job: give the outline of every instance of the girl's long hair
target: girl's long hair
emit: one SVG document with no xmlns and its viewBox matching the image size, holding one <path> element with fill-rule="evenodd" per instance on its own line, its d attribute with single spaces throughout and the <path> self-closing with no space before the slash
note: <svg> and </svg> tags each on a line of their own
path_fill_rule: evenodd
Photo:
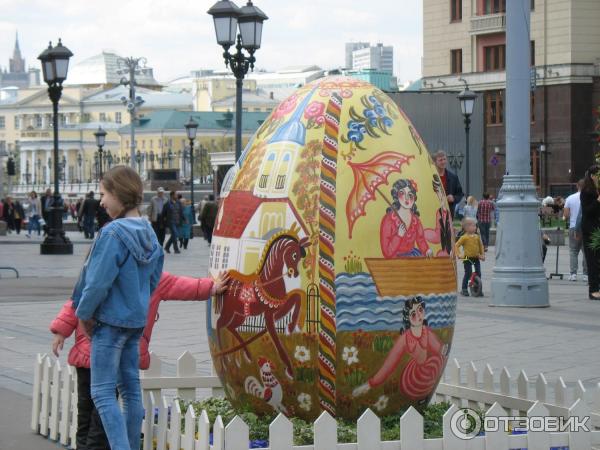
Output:
<svg viewBox="0 0 600 450">
<path fill-rule="evenodd" d="M 398 198 L 398 194 L 402 189 L 407 188 L 413 193 L 414 197 L 414 202 L 411 211 L 415 216 L 420 216 L 417 206 L 417 186 L 414 180 L 404 179 L 398 179 L 393 185 L 391 191 L 393 208 L 397 211 L 400 211 L 401 206 Z M 391 212 L 391 208 L 387 208 L 386 212 Z"/>
<path fill-rule="evenodd" d="M 401 334 L 410 329 L 411 328 L 410 317 L 410 312 L 414 305 L 421 305 L 425 311 L 425 302 L 421 296 L 416 296 L 406 300 L 402 313 L 404 326 L 401 330 Z M 429 325 L 426 319 L 423 320 L 423 325 Z"/>
<path fill-rule="evenodd" d="M 583 181 L 583 186 L 581 192 L 593 193 L 596 197 L 598 194 L 598 188 L 594 180 L 590 177 L 593 175 L 599 175 L 600 169 L 600 165 L 594 164 L 587 169 L 584 176 Z"/>
<path fill-rule="evenodd" d="M 103 187 L 109 192 L 116 197 L 123 206 L 123 209 L 117 217 L 122 218 L 130 211 L 137 208 L 141 205 L 143 197 L 143 185 L 140 177 L 136 171 L 128 166 L 120 165 L 112 168 L 103 175 L 102 182 Z"/>
</svg>

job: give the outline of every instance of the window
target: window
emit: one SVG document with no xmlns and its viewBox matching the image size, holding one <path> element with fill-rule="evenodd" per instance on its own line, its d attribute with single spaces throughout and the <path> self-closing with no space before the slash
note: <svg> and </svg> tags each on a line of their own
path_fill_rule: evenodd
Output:
<svg viewBox="0 0 600 450">
<path fill-rule="evenodd" d="M 462 0 L 450 0 L 451 10 L 450 16 L 451 18 L 451 22 L 458 22 L 462 20 Z"/>
<path fill-rule="evenodd" d="M 260 112 L 262 110 L 260 108 L 256 108 L 256 107 L 252 109 L 256 112 Z"/>
<path fill-rule="evenodd" d="M 14 118 L 14 127 L 16 130 L 20 129 L 21 122 L 20 121 L 20 117 L 16 116 Z"/>
<path fill-rule="evenodd" d="M 215 251 L 215 247 L 213 246 L 211 246 L 210 251 L 209 263 L 209 267 L 213 267 L 214 255 Z"/>
<path fill-rule="evenodd" d="M 120 112 L 116 112 L 115 115 L 115 122 L 119 124 L 122 123 L 122 113 Z"/>
<path fill-rule="evenodd" d="M 5 123 L 5 116 L 0 116 L 0 129 L 5 129 L 6 124 Z"/>
<path fill-rule="evenodd" d="M 491 71 L 504 70 L 505 66 L 505 44 L 493 46 L 484 47 L 484 71 Z"/>
<path fill-rule="evenodd" d="M 530 94 L 530 118 L 532 123 L 536 122 L 535 121 L 535 94 L 536 93 L 532 92 Z"/>
<path fill-rule="evenodd" d="M 88 113 L 83 113 L 81 117 L 81 123 L 89 123 L 90 121 L 90 114 Z"/>
<path fill-rule="evenodd" d="M 106 122 L 106 113 L 99 113 L 99 121 L 102 122 Z"/>
<path fill-rule="evenodd" d="M 289 169 L 291 158 L 291 153 L 285 153 L 279 165 L 275 185 L 275 190 L 284 190 L 286 183 L 287 174 Z"/>
<path fill-rule="evenodd" d="M 530 8 L 532 12 L 533 11 L 535 10 L 535 0 L 531 0 L 531 4 Z"/>
<path fill-rule="evenodd" d="M 533 67 L 535 67 L 535 41 L 531 41 L 530 46 L 530 65 Z"/>
<path fill-rule="evenodd" d="M 242 107 L 242 112 L 248 112 L 248 108 L 246 107 Z"/>
<path fill-rule="evenodd" d="M 259 184 L 259 188 L 264 189 L 266 188 L 268 180 L 268 175 L 263 174 L 263 175 L 260 176 Z"/>
<path fill-rule="evenodd" d="M 506 11 L 505 0 L 485 0 L 484 3 L 484 14 L 494 14 L 503 13 Z"/>
<path fill-rule="evenodd" d="M 224 246 L 223 251 L 223 256 L 222 260 L 221 269 L 225 269 L 228 267 L 229 251 L 229 246 Z"/>
<path fill-rule="evenodd" d="M 64 114 L 60 114 L 60 125 L 63 126 L 67 125 L 67 116 Z"/>
<path fill-rule="evenodd" d="M 462 49 L 453 49 L 455 50 L 451 50 L 451 73 L 453 74 L 457 74 L 462 73 Z"/>
<path fill-rule="evenodd" d="M 503 124 L 504 112 L 503 103 L 504 91 L 491 91 L 486 94 L 486 119 L 487 125 L 498 125 Z"/>
<path fill-rule="evenodd" d="M 150 149 L 154 148 L 153 147 L 153 140 L 150 140 L 149 143 Z"/>
<path fill-rule="evenodd" d="M 37 128 L 41 128 L 42 126 L 42 116 L 40 115 L 36 115 L 35 118 L 35 127 Z"/>
<path fill-rule="evenodd" d="M 219 268 L 220 259 L 221 245 L 217 245 L 216 248 L 214 260 L 214 268 L 217 269 Z"/>
</svg>

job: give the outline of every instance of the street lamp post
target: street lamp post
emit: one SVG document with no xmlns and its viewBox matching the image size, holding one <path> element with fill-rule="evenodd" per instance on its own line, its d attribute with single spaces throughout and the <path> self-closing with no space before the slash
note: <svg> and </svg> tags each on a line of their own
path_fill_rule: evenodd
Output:
<svg viewBox="0 0 600 450">
<path fill-rule="evenodd" d="M 240 8 L 230 0 L 220 0 L 211 7 L 207 13 L 213 17 L 217 41 L 224 49 L 223 57 L 225 61 L 225 65 L 230 67 L 236 79 L 236 141 L 235 156 L 237 162 L 241 155 L 242 119 L 242 94 L 243 80 L 249 69 L 253 70 L 255 61 L 254 52 L 260 48 L 261 43 L 263 22 L 269 18 L 249 0 L 245 6 Z M 236 53 L 231 54 L 228 49 L 235 44 Z M 243 53 L 242 49 L 246 50 L 248 57 Z"/>
<path fill-rule="evenodd" d="M 172 167 L 173 154 L 172 149 L 169 148 L 167 155 L 168 163 L 168 168 L 171 169 Z"/>
<path fill-rule="evenodd" d="M 191 181 L 190 190 L 190 199 L 192 207 L 193 216 L 195 217 L 194 187 L 194 141 L 196 137 L 198 127 L 198 123 L 190 116 L 189 121 L 185 125 L 187 136 L 189 140 L 190 156 L 190 177 Z M 193 232 L 191 234 L 193 237 Z"/>
<path fill-rule="evenodd" d="M 501 219 L 497 229 L 495 265 L 491 282 L 492 306 L 528 307 L 549 307 L 548 283 L 542 261 L 542 253 L 538 212 L 539 204 L 535 187 L 530 169 L 530 36 L 530 0 L 512 0 L 506 3 L 506 172 L 498 198 L 497 205 Z"/>
<path fill-rule="evenodd" d="M 137 85 L 135 76 L 141 74 L 141 69 L 146 65 L 146 58 L 137 58 L 129 57 L 117 59 L 119 66 L 125 66 L 116 72 L 122 75 L 127 74 L 129 79 L 122 77 L 120 81 L 120 85 L 129 86 L 129 98 L 122 96 L 121 100 L 130 114 L 130 156 L 129 160 L 135 169 L 136 156 L 135 133 L 135 125 L 137 109 L 145 102 L 140 96 L 136 96 L 135 89 Z M 138 173 L 140 172 L 138 162 Z"/>
<path fill-rule="evenodd" d="M 109 150 L 106 155 L 107 166 L 108 170 L 110 170 L 112 166 L 113 162 L 113 156 L 110 150 Z"/>
<path fill-rule="evenodd" d="M 462 167 L 463 162 L 464 158 L 464 154 L 461 152 L 457 152 L 459 153 L 449 153 L 448 156 L 449 164 L 456 174 L 458 174 L 458 172 Z"/>
<path fill-rule="evenodd" d="M 103 159 L 104 161 L 103 152 L 103 148 L 105 144 L 105 140 L 107 133 L 100 125 L 98 129 L 94 134 L 98 151 L 99 175 L 100 180 L 103 176 Z"/>
<path fill-rule="evenodd" d="M 467 195 L 471 195 L 470 188 L 470 152 L 469 147 L 470 143 L 469 134 L 471 121 L 470 117 L 473 113 L 474 105 L 477 95 L 466 87 L 458 96 L 459 102 L 460 100 L 461 111 L 464 117 L 465 132 L 466 140 L 466 150 L 465 154 L 466 164 L 466 179 L 465 186 Z"/>
<path fill-rule="evenodd" d="M 38 58 L 41 62 L 44 81 L 48 84 L 48 94 L 53 106 L 53 125 L 54 143 L 53 147 L 54 161 L 54 195 L 48 234 L 40 248 L 41 254 L 73 254 L 73 245 L 65 234 L 62 221 L 63 211 L 63 203 L 59 192 L 58 153 L 59 148 L 58 131 L 58 105 L 62 92 L 62 84 L 67 77 L 69 60 L 73 55 L 69 49 L 63 46 L 60 39 L 55 47 L 50 43 L 47 49 L 42 52 Z"/>
</svg>

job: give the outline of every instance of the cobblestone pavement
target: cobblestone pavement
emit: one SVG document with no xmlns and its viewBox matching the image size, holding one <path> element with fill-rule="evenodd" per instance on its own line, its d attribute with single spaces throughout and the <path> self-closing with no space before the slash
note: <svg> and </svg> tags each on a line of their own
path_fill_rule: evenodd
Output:
<svg viewBox="0 0 600 450">
<path fill-rule="evenodd" d="M 488 306 L 494 249 L 490 247 L 487 261 L 483 262 L 484 298 L 459 297 L 455 333 L 450 357 L 463 364 L 473 361 L 481 370 L 487 362 L 496 370 L 506 366 L 514 378 L 522 368 L 531 377 L 543 371 L 551 384 L 560 375 L 569 385 L 581 379 L 586 386 L 596 385 L 600 380 L 600 358 L 596 355 L 600 340 L 600 302 L 587 300 L 587 286 L 583 281 L 571 282 L 554 279 L 550 281 L 551 307 L 542 309 L 494 308 Z M 90 243 L 73 232 L 75 254 L 71 256 L 39 256 L 39 240 L 12 235 L 0 238 L 0 266 L 12 265 L 20 271 L 21 279 L 15 280 L 9 272 L 0 270 L 0 387 L 31 397 L 32 368 L 35 354 L 50 351 L 51 336 L 48 330 L 48 324 L 68 297 Z M 210 362 L 205 327 L 206 308 L 204 302 L 164 302 L 160 308 L 160 319 L 155 328 L 151 349 L 163 359 L 163 372 L 173 376 L 177 358 L 187 349 L 198 361 L 198 371 L 209 374 Z M 166 255 L 165 270 L 182 275 L 205 276 L 207 272 L 208 246 L 204 240 L 195 238 L 188 250 L 179 255 Z M 560 248 L 559 272 L 568 273 L 568 252 L 565 246 Z M 553 272 L 556 248 L 550 248 L 546 262 L 547 272 Z M 60 359 L 66 362 L 67 346 Z"/>
</svg>

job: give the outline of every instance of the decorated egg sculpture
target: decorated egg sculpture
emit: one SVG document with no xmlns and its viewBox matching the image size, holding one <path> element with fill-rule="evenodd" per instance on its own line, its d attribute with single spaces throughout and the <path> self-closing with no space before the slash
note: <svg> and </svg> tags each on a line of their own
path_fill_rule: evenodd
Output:
<svg viewBox="0 0 600 450">
<path fill-rule="evenodd" d="M 428 403 L 446 365 L 454 327 L 456 303 L 456 276 L 452 253 L 452 222 L 443 186 L 425 145 L 407 117 L 386 94 L 362 80 L 331 76 L 304 86 L 280 104 L 258 130 L 225 181 L 211 245 L 209 267 L 213 276 L 226 269 L 230 276 L 228 291 L 211 299 L 207 315 L 209 343 L 214 365 L 232 404 L 261 413 L 277 412 L 312 420 L 324 410 L 338 417 L 355 418 L 368 407 L 381 415 L 396 413 L 401 407 Z"/>
</svg>

